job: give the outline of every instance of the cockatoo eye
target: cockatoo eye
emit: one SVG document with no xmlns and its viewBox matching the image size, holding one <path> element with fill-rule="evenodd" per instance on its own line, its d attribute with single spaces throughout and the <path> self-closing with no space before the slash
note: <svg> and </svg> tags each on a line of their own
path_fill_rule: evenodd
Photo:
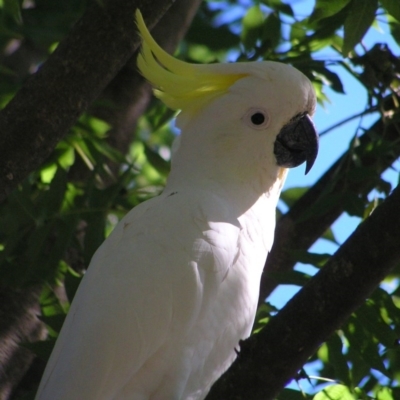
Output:
<svg viewBox="0 0 400 400">
<path fill-rule="evenodd" d="M 268 114 L 265 110 L 257 108 L 250 108 L 246 113 L 242 119 L 248 126 L 254 129 L 261 130 L 266 128 L 269 124 L 269 118 Z"/>
</svg>

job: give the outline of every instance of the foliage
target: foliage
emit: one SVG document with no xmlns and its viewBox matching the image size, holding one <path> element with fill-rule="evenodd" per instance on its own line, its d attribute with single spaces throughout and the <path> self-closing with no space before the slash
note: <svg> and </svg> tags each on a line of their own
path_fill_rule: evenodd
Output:
<svg viewBox="0 0 400 400">
<path fill-rule="evenodd" d="M 42 319 L 50 328 L 49 343 L 53 342 L 81 276 L 95 250 L 127 211 L 144 200 L 158 193 L 164 184 L 169 168 L 169 159 L 175 132 L 168 122 L 173 115 L 155 100 L 139 121 L 136 133 L 125 155 L 109 144 L 113 126 L 97 117 L 93 109 L 81 116 L 66 138 L 59 143 L 49 159 L 14 191 L 0 208 L 0 261 L 1 287 L 28 287 L 37 283 L 43 284 L 41 299 Z M 327 104 L 326 86 L 341 94 L 347 90 L 332 66 L 342 65 L 369 92 L 369 103 L 365 112 L 378 110 L 385 125 L 399 122 L 398 103 L 392 95 L 399 87 L 400 61 L 388 44 L 378 44 L 370 49 L 363 48 L 362 39 L 372 24 L 387 24 L 394 39 L 400 44 L 400 8 L 398 0 L 343 0 L 337 1 L 317 0 L 311 15 L 296 15 L 290 3 L 278 0 L 246 1 L 204 1 L 179 51 L 181 57 L 193 62 L 210 62 L 228 59 L 232 61 L 269 59 L 292 64 L 312 80 L 320 103 Z M 278 400 L 301 399 L 400 399 L 400 363 L 399 342 L 400 332 L 399 267 L 363 305 L 315 354 L 298 377 L 299 389 L 290 388 L 283 390 Z M 0 3 L 0 42 L 2 61 L 0 65 L 0 103 L 3 107 L 23 84 L 24 80 L 44 62 L 84 10 L 85 2 L 74 0 L 40 0 L 30 1 L 4 0 Z M 362 158 L 372 156 L 384 159 L 392 150 L 391 143 L 383 136 L 375 136 L 371 146 L 362 149 L 355 135 L 346 156 L 359 162 L 359 167 L 344 177 L 349 183 L 344 198 L 342 192 L 330 197 L 329 202 L 314 208 L 311 213 L 318 214 L 342 202 L 344 212 L 364 218 L 391 192 L 391 185 L 380 177 L 381 172 L 363 165 Z M 321 269 L 331 254 L 317 254 L 304 250 L 292 250 L 293 259 Z M 303 286 L 310 278 L 307 274 L 293 271 L 276 274 L 276 279 L 281 283 Z M 351 192 L 352 182 L 371 181 L 369 192 L 374 189 L 379 195 L 372 199 L 365 193 Z M 255 328 L 260 329 L 277 310 L 267 305 L 260 309 Z M 283 192 L 282 199 L 290 208 L 305 191 L 303 187 Z M 33 49 L 24 68 L 12 55 L 20 55 L 25 48 Z M 332 59 L 321 59 L 317 54 L 328 47 L 336 56 Z M 50 348 L 31 347 L 44 358 Z M 331 229 L 322 238 L 336 242 Z M 66 290 L 68 301 L 57 294 L 60 287 Z M 385 103 L 392 98 L 395 105 L 388 111 Z M 305 371 L 312 371 L 319 376 L 308 376 Z"/>
</svg>

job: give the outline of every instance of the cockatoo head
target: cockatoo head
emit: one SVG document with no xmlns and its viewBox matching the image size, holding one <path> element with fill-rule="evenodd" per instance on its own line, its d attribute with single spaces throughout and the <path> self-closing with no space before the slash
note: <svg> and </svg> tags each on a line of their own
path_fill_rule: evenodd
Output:
<svg viewBox="0 0 400 400">
<path fill-rule="evenodd" d="M 288 65 L 276 62 L 265 61 L 200 65 L 183 62 L 169 55 L 157 45 L 147 29 L 139 10 L 136 14 L 138 27 L 143 40 L 142 51 L 138 58 L 138 66 L 141 73 L 155 88 L 155 93 L 169 108 L 182 110 L 177 119 L 177 125 L 182 131 L 179 147 L 180 158 L 191 157 L 185 162 L 200 165 L 203 176 L 208 170 L 215 174 L 219 173 L 222 180 L 234 176 L 240 179 L 248 179 L 253 172 L 254 176 L 266 174 L 272 181 L 282 174 L 282 169 L 294 167 L 306 162 L 306 173 L 310 170 L 315 160 L 318 149 L 318 137 L 311 119 L 315 109 L 316 99 L 311 82 L 298 70 Z"/>
</svg>

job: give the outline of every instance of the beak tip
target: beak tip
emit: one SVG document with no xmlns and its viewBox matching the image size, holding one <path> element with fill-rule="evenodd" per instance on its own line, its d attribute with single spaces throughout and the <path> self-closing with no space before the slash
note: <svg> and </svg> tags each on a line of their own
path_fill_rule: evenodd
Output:
<svg viewBox="0 0 400 400">
<path fill-rule="evenodd" d="M 316 158 L 317 154 L 316 154 L 311 157 L 307 158 L 306 161 L 305 175 L 307 175 L 314 165 Z"/>
<path fill-rule="evenodd" d="M 307 175 L 311 169 L 313 164 L 312 164 L 308 162 L 306 164 L 305 175 Z"/>
</svg>

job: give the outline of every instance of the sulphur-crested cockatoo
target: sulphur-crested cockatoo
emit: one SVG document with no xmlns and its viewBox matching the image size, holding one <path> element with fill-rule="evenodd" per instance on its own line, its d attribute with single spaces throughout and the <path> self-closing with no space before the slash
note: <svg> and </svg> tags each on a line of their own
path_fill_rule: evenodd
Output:
<svg viewBox="0 0 400 400">
<path fill-rule="evenodd" d="M 317 155 L 318 139 L 311 119 L 315 106 L 315 95 L 310 81 L 299 71 L 288 65 L 269 61 L 194 65 L 180 61 L 165 53 L 153 40 L 138 11 L 137 22 L 144 43 L 137 64 L 143 76 L 157 88 L 155 94 L 170 108 L 182 110 L 176 121 L 181 133 L 173 155 L 171 172 L 162 195 L 138 205 L 125 216 L 95 254 L 78 290 L 45 371 L 37 396 L 41 400 L 188 400 L 203 399 L 212 385 L 235 359 L 240 341 L 250 335 L 256 311 L 261 273 L 273 240 L 276 204 L 288 169 L 306 161 L 306 172 L 310 169 Z"/>
</svg>

